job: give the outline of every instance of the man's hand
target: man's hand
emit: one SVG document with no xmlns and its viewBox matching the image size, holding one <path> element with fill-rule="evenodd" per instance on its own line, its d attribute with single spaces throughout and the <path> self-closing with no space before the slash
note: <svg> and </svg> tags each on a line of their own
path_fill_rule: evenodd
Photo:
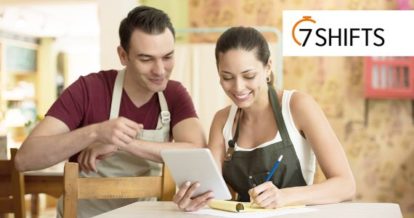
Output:
<svg viewBox="0 0 414 218">
<path fill-rule="evenodd" d="M 118 150 L 117 146 L 108 144 L 92 144 L 82 151 L 79 155 L 77 160 L 79 164 L 80 169 L 88 174 L 90 171 L 97 172 L 96 164 L 101 160 L 106 158 L 112 155 Z"/>
<path fill-rule="evenodd" d="M 119 118 L 109 120 L 98 124 L 97 135 L 98 141 L 104 144 L 111 144 L 120 147 L 124 147 L 135 139 L 138 133 L 140 133 L 143 129 L 143 125 L 135 122 L 124 117 L 117 117 Z"/>
</svg>

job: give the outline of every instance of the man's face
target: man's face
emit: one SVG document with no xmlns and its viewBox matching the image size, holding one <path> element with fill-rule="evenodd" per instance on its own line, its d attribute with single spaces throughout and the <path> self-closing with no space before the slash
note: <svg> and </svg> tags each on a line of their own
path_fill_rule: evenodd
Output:
<svg viewBox="0 0 414 218">
<path fill-rule="evenodd" d="M 163 91 L 166 87 L 169 78 L 174 65 L 174 38 L 170 30 L 166 28 L 164 32 L 159 34 L 149 34 L 137 29 L 133 31 L 130 40 L 130 46 L 127 54 L 121 47 L 120 55 L 122 64 L 126 66 L 126 70 L 129 78 L 138 86 L 145 91 L 152 92 L 156 92 Z"/>
</svg>

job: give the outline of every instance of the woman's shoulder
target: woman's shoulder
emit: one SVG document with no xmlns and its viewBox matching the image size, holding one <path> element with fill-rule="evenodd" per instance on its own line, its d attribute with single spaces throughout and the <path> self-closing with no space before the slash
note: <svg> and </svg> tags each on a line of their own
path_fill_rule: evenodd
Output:
<svg viewBox="0 0 414 218">
<path fill-rule="evenodd" d="M 222 132 L 224 127 L 225 127 L 227 119 L 229 115 L 231 107 L 231 105 L 230 105 L 216 112 L 211 125 L 210 128 L 210 137 L 221 135 L 219 136 L 222 137 L 223 132 Z"/>
<path fill-rule="evenodd" d="M 319 113 L 320 112 L 320 108 L 316 101 L 315 100 L 311 95 L 301 91 L 294 91 L 291 96 L 290 102 L 289 105 L 291 114 L 294 121 L 299 128 L 301 128 L 302 124 L 308 122 L 309 120 L 308 118 L 313 116 Z"/>
<path fill-rule="evenodd" d="M 228 106 L 227 106 L 217 111 L 214 117 L 214 122 L 217 123 L 222 124 L 224 126 L 225 123 L 229 115 L 231 107 L 233 107 L 230 105 Z"/>
<path fill-rule="evenodd" d="M 223 120 L 227 119 L 228 116 L 230 112 L 231 107 L 233 106 L 229 105 L 217 111 L 215 115 L 215 118 L 220 119 L 225 119 Z"/>
<path fill-rule="evenodd" d="M 301 91 L 293 90 L 292 91 L 290 102 L 290 105 L 291 109 L 304 109 L 300 107 L 302 107 L 305 106 L 309 104 L 315 104 L 316 102 L 314 98 L 311 95 Z M 284 90 L 287 91 L 289 90 Z M 306 110 L 306 107 L 305 108 Z"/>
</svg>

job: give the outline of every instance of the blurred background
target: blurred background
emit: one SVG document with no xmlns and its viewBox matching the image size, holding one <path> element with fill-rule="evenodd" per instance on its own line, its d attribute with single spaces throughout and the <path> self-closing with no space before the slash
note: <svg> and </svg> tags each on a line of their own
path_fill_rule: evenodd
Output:
<svg viewBox="0 0 414 218">
<path fill-rule="evenodd" d="M 219 85 L 214 56 L 214 44 L 223 27 L 244 25 L 258 27 L 263 31 L 270 43 L 278 88 L 299 90 L 311 94 L 322 107 L 344 147 L 357 182 L 357 193 L 355 201 L 370 202 L 393 202 L 399 204 L 405 217 L 414 217 L 414 57 L 282 57 L 279 36 L 282 30 L 282 10 L 414 10 L 414 0 L 248 0 L 121 0 L 117 1 L 103 0 L 1 0 L 0 7 L 0 158 L 7 158 L 7 147 L 18 147 L 36 122 L 42 118 L 61 91 L 80 76 L 103 69 L 121 69 L 116 49 L 119 43 L 118 32 L 119 21 L 136 5 L 149 5 L 163 10 L 170 15 L 177 30 L 176 63 L 172 78 L 181 81 L 191 94 L 206 133 L 215 112 L 230 103 Z M 40 217 L 54 217 L 54 200 L 50 197 L 42 197 Z M 316 181 L 323 181 L 323 175 L 318 171 Z"/>
</svg>

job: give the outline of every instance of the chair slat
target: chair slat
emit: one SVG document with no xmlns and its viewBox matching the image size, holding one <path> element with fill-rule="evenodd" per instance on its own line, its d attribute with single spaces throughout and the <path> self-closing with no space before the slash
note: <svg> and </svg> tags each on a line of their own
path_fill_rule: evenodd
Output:
<svg viewBox="0 0 414 218">
<path fill-rule="evenodd" d="M 171 176 L 165 167 L 163 169 L 163 176 L 119 177 L 79 178 L 79 167 L 77 163 L 65 163 L 64 182 L 64 217 L 76 217 L 77 213 L 77 205 L 78 199 L 119 199 L 132 198 L 155 197 L 159 199 L 167 201 L 172 199 L 175 193 L 175 184 Z"/>
<path fill-rule="evenodd" d="M 161 191 L 162 177 L 158 176 L 159 177 L 128 177 L 106 178 L 80 178 L 78 181 L 78 199 L 84 199 L 92 198 L 99 199 L 124 198 L 158 197 L 161 197 Z"/>
<path fill-rule="evenodd" d="M 14 158 L 18 150 L 14 148 L 11 151 L 11 160 L 0 160 L 0 213 L 14 213 L 14 217 L 19 218 L 25 218 L 25 208 L 24 195 L 25 191 L 24 186 L 24 178 L 23 174 L 16 169 L 14 165 Z"/>
</svg>

